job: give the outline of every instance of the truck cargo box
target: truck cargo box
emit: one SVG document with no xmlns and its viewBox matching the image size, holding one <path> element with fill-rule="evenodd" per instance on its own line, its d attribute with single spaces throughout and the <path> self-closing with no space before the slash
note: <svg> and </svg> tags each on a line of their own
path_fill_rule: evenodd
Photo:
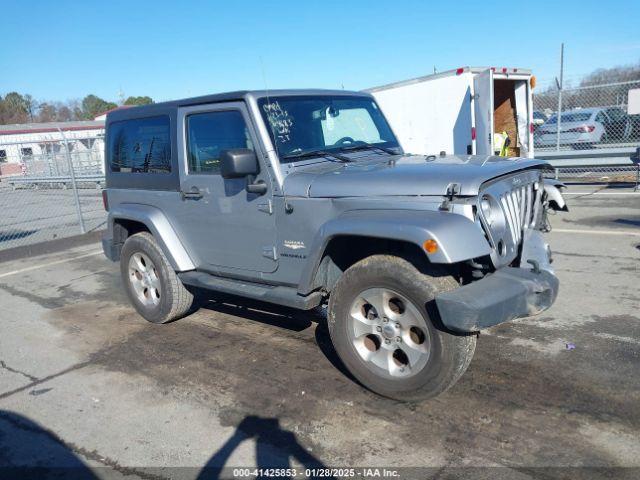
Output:
<svg viewBox="0 0 640 480">
<path fill-rule="evenodd" d="M 479 68 L 463 67 L 458 69 L 399 82 L 365 90 L 374 95 L 406 152 L 420 154 L 438 154 L 442 152 L 460 154 L 492 154 L 498 149 L 496 133 L 509 135 L 510 144 L 506 152 L 508 156 L 533 157 L 532 89 L 533 77 L 530 71 L 517 68 Z"/>
</svg>

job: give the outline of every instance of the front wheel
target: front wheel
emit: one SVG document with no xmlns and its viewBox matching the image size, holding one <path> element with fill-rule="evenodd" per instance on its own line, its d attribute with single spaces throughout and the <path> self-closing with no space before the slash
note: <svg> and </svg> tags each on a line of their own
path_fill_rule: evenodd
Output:
<svg viewBox="0 0 640 480">
<path fill-rule="evenodd" d="M 328 325 L 332 341 L 339 356 L 350 372 L 367 388 L 381 395 L 400 400 L 419 400 L 433 397 L 445 391 L 457 381 L 469 365 L 475 351 L 476 337 L 472 335 L 457 335 L 440 327 L 434 305 L 435 294 L 456 288 L 458 283 L 450 276 L 428 276 L 418 271 L 413 265 L 402 258 L 384 255 L 375 255 L 358 262 L 344 272 L 330 296 Z"/>
</svg>

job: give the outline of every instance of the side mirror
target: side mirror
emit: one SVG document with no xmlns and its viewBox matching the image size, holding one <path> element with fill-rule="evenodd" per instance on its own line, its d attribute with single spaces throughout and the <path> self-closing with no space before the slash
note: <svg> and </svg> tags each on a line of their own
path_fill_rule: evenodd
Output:
<svg viewBox="0 0 640 480">
<path fill-rule="evenodd" d="M 222 178 L 239 178 L 251 175 L 256 175 L 259 171 L 258 161 L 254 151 L 247 149 L 231 149 L 227 150 L 223 150 L 220 154 L 220 167 Z"/>
</svg>

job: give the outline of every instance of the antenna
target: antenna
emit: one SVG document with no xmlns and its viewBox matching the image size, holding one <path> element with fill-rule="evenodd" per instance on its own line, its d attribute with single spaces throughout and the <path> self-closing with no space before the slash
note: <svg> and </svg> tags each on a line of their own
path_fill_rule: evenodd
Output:
<svg viewBox="0 0 640 480">
<path fill-rule="evenodd" d="M 269 90 L 267 83 L 266 74 L 262 56 L 259 56 L 259 60 L 266 94 L 267 102 L 271 105 Z M 277 141 L 277 136 L 276 136 L 270 121 L 268 121 L 269 125 L 268 126 L 272 133 L 274 148 L 279 159 L 280 156 Z M 267 114 L 267 120 L 269 117 Z"/>
<path fill-rule="evenodd" d="M 261 71 L 263 79 L 265 90 L 267 93 L 267 99 L 269 99 L 268 91 L 269 91 L 267 84 L 266 75 L 263 60 L 262 56 L 259 56 L 259 60 L 261 68 Z"/>
</svg>

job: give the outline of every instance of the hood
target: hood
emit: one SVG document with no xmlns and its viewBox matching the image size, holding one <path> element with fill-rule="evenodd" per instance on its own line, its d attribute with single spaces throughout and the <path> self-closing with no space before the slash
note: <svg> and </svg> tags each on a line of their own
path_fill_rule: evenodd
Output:
<svg viewBox="0 0 640 480">
<path fill-rule="evenodd" d="M 310 197 L 345 197 L 423 195 L 446 195 L 448 184 L 455 183 L 460 184 L 460 191 L 458 195 L 469 196 L 477 195 L 481 185 L 490 179 L 528 168 L 548 166 L 546 162 L 540 160 L 524 158 L 510 158 L 494 156 L 452 155 L 439 157 L 415 155 L 387 156 L 382 160 L 377 154 L 373 160 L 361 160 L 351 163 L 339 163 L 325 161 L 297 167 L 285 177 L 284 188 L 284 195 Z"/>
</svg>

